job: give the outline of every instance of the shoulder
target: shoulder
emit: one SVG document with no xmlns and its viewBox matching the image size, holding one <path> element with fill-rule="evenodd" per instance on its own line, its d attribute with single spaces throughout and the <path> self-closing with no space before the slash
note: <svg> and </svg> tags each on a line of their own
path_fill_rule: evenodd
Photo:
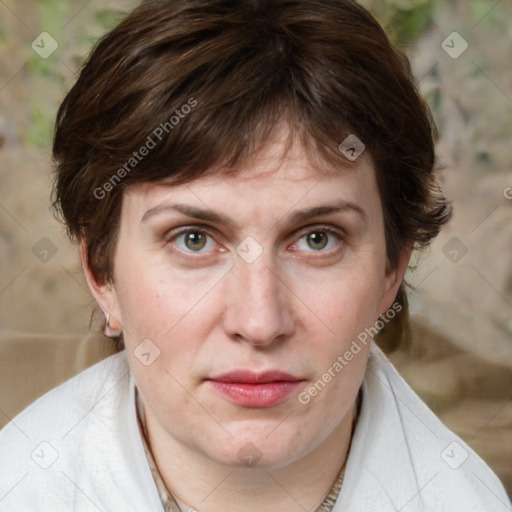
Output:
<svg viewBox="0 0 512 512">
<path fill-rule="evenodd" d="M 99 404 L 103 397 L 110 401 L 115 400 L 128 384 L 129 376 L 129 369 L 125 354 L 122 352 L 109 357 L 84 371 L 50 391 L 34 402 L 8 423 L 0 432 L 0 444 L 8 440 L 14 440 L 18 438 L 33 438 L 43 433 L 49 434 L 57 429 L 73 426 L 73 420 L 86 419 L 83 415 Z M 113 389 L 113 385 L 118 389 L 112 394 L 106 392 Z M 121 385 L 124 379 L 126 386 Z"/>
<path fill-rule="evenodd" d="M 379 348 L 372 346 L 363 383 L 363 401 L 360 417 L 355 431 L 346 471 L 346 494 L 353 496 L 342 504 L 350 511 L 362 510 L 366 507 L 376 507 L 380 510 L 426 511 L 446 509 L 463 512 L 507 509 L 509 501 L 501 483 L 489 467 L 469 446 L 446 427 L 407 384 Z"/>
<path fill-rule="evenodd" d="M 68 510 L 116 510 L 120 506 L 118 491 L 137 494 L 133 479 L 148 483 L 144 468 L 134 411 L 133 398 L 133 383 L 125 353 L 121 352 L 100 362 L 49 392 L 24 410 L 0 431 L 0 473 L 4 476 L 0 480 L 0 509 L 29 510 L 31 503 L 53 511 Z M 122 475 L 118 469 L 136 463 L 142 472 Z M 124 510 L 132 510 L 132 506 L 125 506 Z M 141 495 L 148 489 L 141 489 Z"/>
</svg>

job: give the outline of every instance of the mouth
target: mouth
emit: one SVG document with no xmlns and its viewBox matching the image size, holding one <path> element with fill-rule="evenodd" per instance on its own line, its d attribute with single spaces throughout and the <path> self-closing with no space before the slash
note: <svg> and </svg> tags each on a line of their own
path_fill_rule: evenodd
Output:
<svg viewBox="0 0 512 512">
<path fill-rule="evenodd" d="M 206 379 L 214 391 L 233 403 L 240 406 L 250 408 L 264 408 L 274 406 L 282 402 L 295 392 L 297 388 L 305 380 L 290 374 L 276 370 L 272 370 L 259 373 L 243 370 L 238 370 L 227 373 Z"/>
</svg>

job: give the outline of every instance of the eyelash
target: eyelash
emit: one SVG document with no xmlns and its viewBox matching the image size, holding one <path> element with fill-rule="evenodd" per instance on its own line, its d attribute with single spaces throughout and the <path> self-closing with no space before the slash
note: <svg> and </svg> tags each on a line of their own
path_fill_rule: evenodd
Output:
<svg viewBox="0 0 512 512">
<path fill-rule="evenodd" d="M 309 227 L 300 231 L 295 236 L 295 241 L 286 247 L 291 247 L 307 236 L 314 233 L 325 233 L 329 236 L 333 236 L 338 239 L 336 247 L 325 251 L 321 250 L 317 251 L 312 250 L 307 252 L 314 254 L 315 252 L 321 255 L 331 255 L 339 250 L 343 240 L 343 236 L 341 230 L 332 227 L 327 225 L 319 225 Z M 179 228 L 166 233 L 163 238 L 165 245 L 175 242 L 179 237 L 192 233 L 199 233 L 215 241 L 215 237 L 211 234 L 210 230 L 201 225 L 196 226 L 189 226 L 185 228 Z M 206 253 L 199 251 L 186 251 L 177 247 L 177 250 L 191 258 L 205 258 Z"/>
</svg>

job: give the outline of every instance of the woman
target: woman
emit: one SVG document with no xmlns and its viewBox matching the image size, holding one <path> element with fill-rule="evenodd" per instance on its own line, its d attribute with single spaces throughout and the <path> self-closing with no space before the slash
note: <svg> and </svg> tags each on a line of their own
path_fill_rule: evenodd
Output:
<svg viewBox="0 0 512 512">
<path fill-rule="evenodd" d="M 407 60 L 392 48 L 385 34 L 370 14 L 351 0 L 264 1 L 178 0 L 145 2 L 99 42 L 59 110 L 53 147 L 57 170 L 55 202 L 80 250 L 83 269 L 91 292 L 106 318 L 105 333 L 115 339 L 121 351 L 49 393 L 22 413 L 0 433 L 2 475 L 0 505 L 6 510 L 201 511 L 356 511 L 507 510 L 507 496 L 495 475 L 469 447 L 441 424 L 398 375 L 372 339 L 384 327 L 400 327 L 407 319 L 402 280 L 413 248 L 427 245 L 450 216 L 450 208 L 435 183 L 432 127 L 426 106 L 415 89 Z"/>
</svg>

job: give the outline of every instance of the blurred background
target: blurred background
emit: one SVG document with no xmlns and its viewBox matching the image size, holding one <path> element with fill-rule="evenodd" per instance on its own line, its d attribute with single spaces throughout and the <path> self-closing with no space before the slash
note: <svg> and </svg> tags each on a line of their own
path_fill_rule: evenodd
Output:
<svg viewBox="0 0 512 512">
<path fill-rule="evenodd" d="M 408 273 L 413 342 L 390 356 L 401 373 L 441 419 L 493 467 L 512 496 L 512 25 L 512 1 L 497 0 L 366 0 L 361 2 L 376 15 L 393 39 L 409 56 L 418 85 L 430 106 L 439 130 L 438 157 L 443 188 L 454 204 L 454 218 L 428 251 L 415 255 Z M 51 340 L 81 339 L 90 332 L 93 304 L 82 277 L 75 248 L 69 244 L 63 227 L 53 218 L 50 208 L 51 172 L 50 149 L 55 112 L 94 42 L 139 2 L 131 0 L 0 0 L 0 349 L 27 337 L 46 343 Z M 0 356 L 0 426 L 15 414 L 20 401 L 8 401 L 18 391 L 9 385 L 17 375 L 11 359 Z M 39 383 L 30 399 L 47 390 Z M 44 363 L 45 351 L 36 355 Z M 60 379 L 69 376 L 63 369 Z"/>
</svg>

